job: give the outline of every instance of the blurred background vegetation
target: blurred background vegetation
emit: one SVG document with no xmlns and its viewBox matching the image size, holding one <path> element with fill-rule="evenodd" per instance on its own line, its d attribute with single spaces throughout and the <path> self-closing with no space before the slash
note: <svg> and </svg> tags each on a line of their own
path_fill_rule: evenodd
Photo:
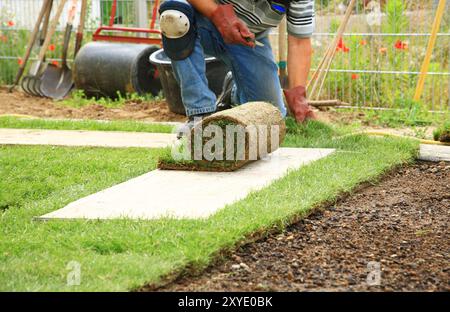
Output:
<svg viewBox="0 0 450 312">
<path fill-rule="evenodd" d="M 321 95 L 322 99 L 339 99 L 354 106 L 408 108 L 418 105 L 425 109 L 446 111 L 450 110 L 450 70 L 449 66 L 450 44 L 450 9 L 446 10 L 432 58 L 432 62 L 421 102 L 416 104 L 412 100 L 421 64 L 423 60 L 438 0 L 415 1 L 411 0 L 359 0 L 339 47 L 324 89 Z M 23 55 L 29 31 L 21 22 L 22 17 L 18 10 L 21 6 L 32 5 L 39 9 L 40 0 L 0 0 L 0 85 L 11 83 Z M 313 38 L 314 54 L 313 70 L 321 58 L 327 45 L 335 33 L 349 1 L 331 0 L 316 0 L 316 32 Z M 86 41 L 90 41 L 90 34 L 99 24 L 108 24 L 112 0 L 91 0 L 91 6 L 88 31 L 86 35 Z M 130 26 L 136 26 L 136 1 L 147 1 L 148 17 L 150 19 L 153 1 L 141 0 L 119 0 L 115 23 Z M 49 60 L 58 64 L 61 51 L 62 31 L 58 31 L 48 53 Z M 276 44 L 277 30 L 271 35 Z M 15 1 L 14 10 L 7 4 Z M 275 54 L 278 49 L 274 46 Z"/>
</svg>

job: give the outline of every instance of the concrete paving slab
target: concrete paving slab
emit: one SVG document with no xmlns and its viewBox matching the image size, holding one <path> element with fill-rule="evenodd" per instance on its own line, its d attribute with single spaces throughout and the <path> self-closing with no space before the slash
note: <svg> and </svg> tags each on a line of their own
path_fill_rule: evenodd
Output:
<svg viewBox="0 0 450 312">
<path fill-rule="evenodd" d="M 176 141 L 176 134 L 122 132 L 114 131 L 88 131 L 66 130 L 48 130 L 14 129 L 0 129 L 0 144 L 15 145 L 44 145 L 67 146 L 84 146 L 107 147 L 118 147 L 116 148 L 131 147 L 159 148 L 171 145 Z"/>
<path fill-rule="evenodd" d="M 450 146 L 436 145 L 429 145 L 424 144 L 420 145 L 420 151 L 419 158 L 420 160 L 431 161 L 450 161 Z"/>
<path fill-rule="evenodd" d="M 79 122 L 92 121 L 100 123 L 111 123 L 117 121 L 122 121 L 120 120 L 113 120 L 95 119 L 91 119 L 69 118 L 60 118 L 56 117 L 52 118 L 39 117 L 30 115 L 16 114 L 0 114 L 0 117 L 14 117 L 25 120 L 34 120 L 39 119 L 37 120 L 52 121 L 70 121 Z M 184 122 L 170 121 L 157 121 L 139 120 L 139 123 L 154 125 L 160 125 L 179 126 L 184 124 Z"/>
<path fill-rule="evenodd" d="M 205 172 L 169 171 L 156 170 L 76 201 L 61 209 L 36 219 L 42 220 L 57 219 L 142 219 L 147 220 L 165 217 L 174 218 L 206 218 L 226 206 L 244 198 L 251 192 L 259 190 L 287 174 L 289 170 L 295 170 L 308 163 L 327 156 L 335 151 L 331 149 L 316 149 L 282 148 L 272 154 L 270 158 L 252 163 L 235 172 L 221 173 Z"/>
</svg>

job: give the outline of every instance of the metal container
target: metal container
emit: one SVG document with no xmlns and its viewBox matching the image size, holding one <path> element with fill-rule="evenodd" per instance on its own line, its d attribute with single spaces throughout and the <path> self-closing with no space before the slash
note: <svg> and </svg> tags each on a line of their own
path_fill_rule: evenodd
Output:
<svg viewBox="0 0 450 312">
<path fill-rule="evenodd" d="M 161 84 L 156 66 L 149 64 L 148 59 L 151 54 L 159 49 L 159 46 L 153 45 L 116 43 L 104 42 L 92 42 L 85 45 L 78 53 L 74 62 L 73 71 L 74 84 L 77 89 L 83 90 L 87 96 L 106 97 L 116 98 L 119 94 L 123 96 L 127 94 L 136 93 L 141 95 L 150 93 L 156 96 L 161 90 Z"/>
<path fill-rule="evenodd" d="M 162 49 L 151 54 L 149 61 L 157 67 L 161 81 L 163 93 L 166 99 L 170 111 L 175 113 L 184 115 L 186 114 L 184 106 L 182 101 L 180 88 L 175 78 L 171 64 L 171 60 L 167 56 Z M 206 56 L 205 60 L 206 64 L 206 75 L 208 80 L 209 88 L 218 96 L 222 91 L 224 79 L 229 69 L 223 62 L 213 57 Z"/>
</svg>

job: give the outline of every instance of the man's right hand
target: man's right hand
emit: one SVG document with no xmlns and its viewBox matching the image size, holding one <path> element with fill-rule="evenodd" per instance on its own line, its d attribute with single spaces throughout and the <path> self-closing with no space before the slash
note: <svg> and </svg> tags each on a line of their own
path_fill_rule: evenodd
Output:
<svg viewBox="0 0 450 312">
<path fill-rule="evenodd" d="M 232 4 L 225 5 L 218 5 L 217 9 L 211 14 L 210 19 L 216 27 L 221 34 L 226 44 L 240 44 L 251 47 L 255 47 L 255 38 L 254 34 L 250 31 L 245 23 L 237 17 Z"/>
<path fill-rule="evenodd" d="M 311 107 L 308 103 L 306 95 L 306 88 L 302 86 L 299 86 L 288 90 L 284 90 L 285 97 L 290 111 L 298 123 L 302 123 L 308 119 L 318 119 Z"/>
</svg>

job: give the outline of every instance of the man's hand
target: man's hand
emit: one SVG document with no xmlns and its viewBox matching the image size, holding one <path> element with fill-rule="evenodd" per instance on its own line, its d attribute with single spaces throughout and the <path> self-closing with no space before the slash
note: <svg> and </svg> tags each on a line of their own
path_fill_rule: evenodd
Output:
<svg viewBox="0 0 450 312">
<path fill-rule="evenodd" d="M 255 38 L 254 34 L 250 31 L 245 23 L 237 17 L 234 11 L 233 5 L 228 4 L 226 5 L 218 5 L 217 9 L 211 14 L 210 19 L 216 27 L 221 34 L 224 40 L 228 44 L 240 44 L 251 47 L 255 47 Z"/>
<path fill-rule="evenodd" d="M 285 97 L 288 105 L 289 109 L 295 118 L 297 122 L 301 123 L 308 119 L 317 119 L 314 112 L 309 105 L 307 101 L 306 94 L 306 88 L 302 86 L 299 86 L 288 90 L 284 90 Z"/>
</svg>

